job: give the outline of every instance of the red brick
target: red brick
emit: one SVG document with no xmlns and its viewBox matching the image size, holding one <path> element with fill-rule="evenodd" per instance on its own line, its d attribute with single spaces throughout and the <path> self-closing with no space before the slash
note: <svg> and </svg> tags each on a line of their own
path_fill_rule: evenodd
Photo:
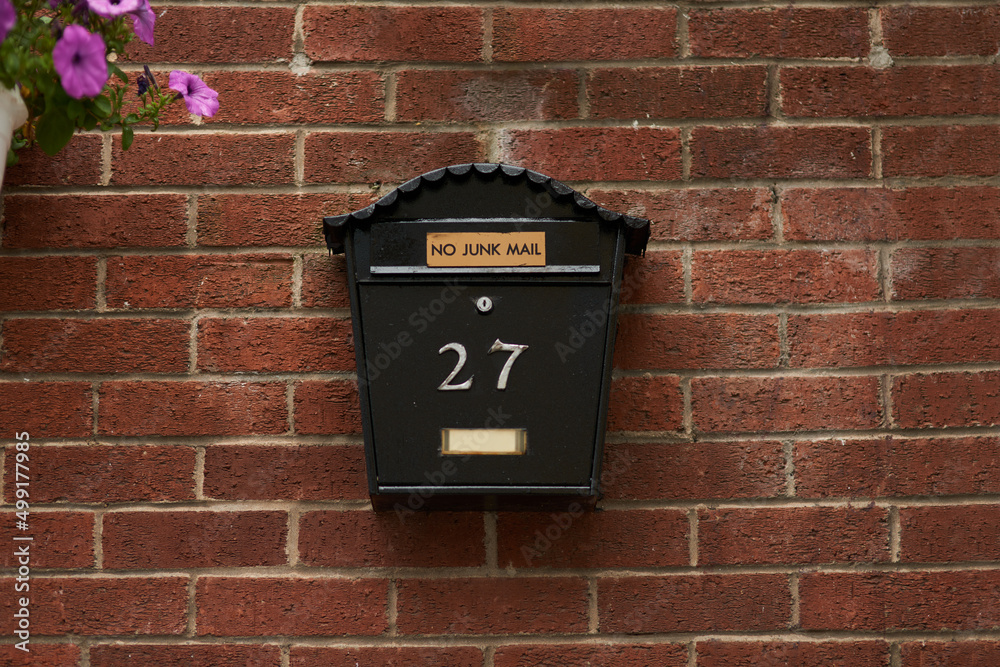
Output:
<svg viewBox="0 0 1000 667">
<path fill-rule="evenodd" d="M 778 497 L 785 494 L 785 465 L 781 443 L 770 441 L 752 441 L 733 443 L 681 443 L 675 444 L 647 443 L 606 444 L 601 479 L 602 489 L 606 498 L 634 500 L 657 499 L 689 499 Z"/>
<path fill-rule="evenodd" d="M 217 567 L 247 567 L 287 564 L 285 546 L 288 522 L 286 513 L 281 511 L 241 512 L 189 511 L 167 512 L 136 512 L 110 512 L 103 517 L 103 567 L 107 569 L 155 569 Z"/>
<path fill-rule="evenodd" d="M 93 309 L 96 304 L 97 260 L 92 257 L 57 256 L 45 257 L 21 257 L 5 256 L 0 264 L 0 311 L 36 311 L 70 309 Z"/>
<path fill-rule="evenodd" d="M 1000 371 L 975 373 L 946 373 L 898 376 L 894 380 L 892 389 L 894 417 L 901 428 L 992 426 L 1000 424 Z"/>
<path fill-rule="evenodd" d="M 32 578 L 30 585 L 31 636 L 74 635 L 180 635 L 185 631 L 187 608 L 187 577 L 61 578 Z M 15 596 L 10 595 L 0 598 L 4 618 L 0 631 L 5 635 L 12 635 Z M 5 590 L 14 591 L 14 579 L 0 580 Z"/>
<path fill-rule="evenodd" d="M 1000 642 L 995 641 L 958 640 L 952 641 L 905 642 L 901 644 L 902 667 L 945 667 L 963 665 L 988 665 L 1000 662 Z"/>
<path fill-rule="evenodd" d="M 699 127 L 692 130 L 691 147 L 692 160 L 691 175 L 696 178 L 868 178 L 872 172 L 870 137 L 867 129 L 854 127 L 787 127 L 761 126 L 757 127 Z"/>
<path fill-rule="evenodd" d="M 783 193 L 782 204 L 786 240 L 894 241 L 901 240 L 943 240 L 959 238 L 1000 239 L 1000 190 L 990 187 L 960 187 L 954 188 L 926 187 L 897 190 L 882 188 L 789 189 Z"/>
<path fill-rule="evenodd" d="M 204 495 L 211 498 L 250 500 L 280 499 L 289 500 L 327 500 L 368 498 L 368 489 L 363 448 L 355 445 L 333 446 L 270 446 L 237 445 L 233 446 L 215 446 L 206 448 L 204 478 Z"/>
<path fill-rule="evenodd" d="M 777 574 L 693 575 L 641 576 L 598 579 L 598 609 L 601 633 L 627 633 L 751 631 L 777 630 L 786 628 L 791 620 L 791 597 L 787 576 Z"/>
<path fill-rule="evenodd" d="M 185 667 L 272 667 L 281 663 L 280 649 L 277 645 L 195 644 L 171 645 L 145 645 L 129 643 L 128 644 L 92 645 L 90 649 L 91 663 L 103 667 L 129 667 L 133 665 L 185 665 Z"/>
<path fill-rule="evenodd" d="M 876 274 L 877 259 L 874 252 L 858 249 L 846 250 L 800 250 L 744 251 L 740 250 L 695 252 L 692 263 L 692 277 L 693 297 L 696 302 L 723 303 L 813 303 L 873 301 L 879 299 L 879 286 Z"/>
<path fill-rule="evenodd" d="M 787 642 L 773 641 L 767 642 L 711 640 L 698 642 L 696 646 L 699 667 L 804 667 L 824 665 L 850 665 L 854 667 L 888 667 L 890 663 L 889 644 L 878 641 L 802 641 Z"/>
<path fill-rule="evenodd" d="M 191 185 L 195 186 L 216 185 L 235 185 L 244 186 L 290 184 L 294 181 L 294 135 L 290 133 L 231 134 L 173 134 L 159 132 L 147 134 L 138 134 L 128 151 L 122 151 L 119 137 L 115 136 L 112 154 L 112 185 Z"/>
<path fill-rule="evenodd" d="M 571 70 L 546 70 L 416 70 L 399 72 L 396 86 L 396 119 L 403 121 L 493 121 L 570 119 L 578 117 L 577 91 L 578 75 Z"/>
<path fill-rule="evenodd" d="M 996 6 L 966 7 L 922 7 L 900 6 L 880 8 L 883 43 L 892 55 L 908 57 L 928 56 L 995 55 L 1000 47 L 1000 12 Z"/>
<path fill-rule="evenodd" d="M 0 384 L 0 403 L 4 408 L 0 413 L 0 432 L 8 439 L 15 433 L 28 432 L 32 438 L 89 437 L 92 433 L 92 402 L 91 387 L 89 383 L 61 382 L 4 382 Z"/>
<path fill-rule="evenodd" d="M 4 185 L 51 185 L 55 186 L 96 185 L 100 183 L 102 172 L 102 136 L 95 134 L 74 136 L 70 143 L 56 157 L 48 156 L 36 145 L 19 151 L 17 164 L 6 170 L 4 177 Z"/>
<path fill-rule="evenodd" d="M 897 300 L 926 299 L 1000 298 L 1000 248 L 959 247 L 955 248 L 899 248 L 891 254 L 892 297 Z"/>
<path fill-rule="evenodd" d="M 591 117 L 596 118 L 718 118 L 763 117 L 767 112 L 767 69 L 759 66 L 663 68 L 621 68 L 592 70 L 588 78 L 587 90 Z"/>
<path fill-rule="evenodd" d="M 97 373 L 142 372 L 164 373 L 185 371 L 188 367 L 190 322 L 180 320 L 127 319 L 16 319 L 6 321 L 3 326 L 4 346 L 0 360 L 0 370 L 11 372 L 93 372 Z"/>
<path fill-rule="evenodd" d="M 322 255 L 302 255 L 301 301 L 304 308 L 350 308 L 346 261 L 343 255 L 338 256 Z"/>
<path fill-rule="evenodd" d="M 859 440 L 837 440 L 795 443 L 796 494 L 803 497 L 846 497 L 926 496 L 994 494 L 1000 492 L 1000 481 L 994 473 L 1000 464 L 1000 441 L 996 438 L 962 438 L 916 439 L 886 437 L 881 439 Z"/>
<path fill-rule="evenodd" d="M 483 40 L 483 11 L 473 7 L 445 6 L 424 7 L 335 5 L 306 7 L 303 17 L 303 30 L 305 37 L 305 53 L 312 60 L 342 62 L 377 61 L 428 61 L 467 62 L 480 60 Z"/>
<path fill-rule="evenodd" d="M 674 128 L 646 127 L 577 127 L 573 128 L 538 130 L 507 129 L 500 132 L 500 161 L 514 164 L 529 164 L 536 170 L 561 180 L 663 180 L 676 179 L 681 176 L 680 151 L 680 132 Z"/>
<path fill-rule="evenodd" d="M 675 34 L 676 30 L 677 12 L 675 8 L 617 8 L 558 9 L 546 8 L 505 8 L 495 10 L 493 16 L 493 59 L 498 62 L 626 60 L 649 58 L 670 58 L 677 54 Z"/>
<path fill-rule="evenodd" d="M 781 58 L 861 58 L 869 54 L 868 17 L 863 8 L 808 8 L 786 7 L 782 8 L 740 9 L 735 8 L 692 10 L 688 19 L 688 29 L 692 55 L 700 57 L 737 58 L 760 57 Z"/>
<path fill-rule="evenodd" d="M 431 133 L 409 132 L 328 132 L 309 134 L 305 140 L 305 181 L 322 183 L 331 182 L 354 183 L 399 182 L 407 180 L 422 173 L 447 165 L 483 161 L 486 155 L 480 139 L 471 132 L 449 132 Z"/>
<path fill-rule="evenodd" d="M 448 665 L 448 667 L 480 667 L 483 662 L 483 654 L 480 648 L 468 646 L 446 647 L 326 647 L 315 647 L 293 646 L 291 650 L 291 667 L 358 667 L 358 665 L 378 665 L 382 667 L 410 667 L 414 665 Z"/>
<path fill-rule="evenodd" d="M 288 429 L 285 405 L 285 384 L 277 382 L 158 382 L 123 381 L 102 383 L 100 394 L 99 422 L 101 433 L 115 436 L 142 435 L 170 436 L 270 434 L 285 433 Z"/>
<path fill-rule="evenodd" d="M 622 377 L 613 381 L 609 405 L 607 430 L 612 431 L 656 431 L 677 430 L 682 428 L 683 410 L 683 400 L 680 389 L 680 379 L 676 376 L 644 376 L 640 377 Z"/>
<path fill-rule="evenodd" d="M 619 329 L 615 353 L 615 366 L 624 369 L 656 369 L 765 368 L 777 366 L 778 361 L 778 317 L 773 315 L 712 314 L 651 315 L 646 314 L 621 314 L 619 318 Z"/>
<path fill-rule="evenodd" d="M 874 377 L 708 377 L 692 379 L 692 398 L 694 426 L 697 431 L 714 432 L 784 431 L 876 428 L 881 422 L 878 380 Z"/>
<path fill-rule="evenodd" d="M 22 194 L 4 197 L 4 246 L 20 248 L 75 248 L 150 247 L 174 247 L 184 245 L 186 230 L 186 196 L 169 194 L 152 195 L 72 195 L 50 196 Z"/>
<path fill-rule="evenodd" d="M 30 454 L 32 462 L 31 479 L 31 498 L 33 502 L 108 503 L 144 501 L 149 502 L 190 500 L 194 498 L 194 479 L 195 453 L 193 448 L 178 446 L 156 446 L 138 445 L 116 446 L 82 445 L 31 447 Z M 13 499 L 12 490 L 13 474 L 9 470 L 6 483 L 8 501 Z M 14 451 L 12 447 L 7 450 L 7 457 Z"/>
<path fill-rule="evenodd" d="M 688 532 L 689 528 L 686 512 L 682 510 L 614 510 L 595 512 L 584 511 L 580 503 L 572 502 L 559 512 L 512 512 L 499 514 L 497 529 L 499 568 L 530 568 L 546 567 L 565 568 L 628 568 L 686 566 L 689 562 Z"/>
<path fill-rule="evenodd" d="M 773 196 L 770 190 L 763 188 L 741 189 L 695 189 L 650 191 L 590 189 L 587 196 L 613 210 L 651 219 L 651 240 L 662 241 L 764 240 L 772 237 Z"/>
<path fill-rule="evenodd" d="M 851 630 L 870 631 L 919 630 L 934 631 L 991 629 L 1000 624 L 1000 611 L 996 604 L 1000 591 L 1000 570 L 975 570 L 969 571 L 834 573 L 805 573 L 799 582 L 801 626 L 806 630 Z"/>
<path fill-rule="evenodd" d="M 397 583 L 398 607 L 397 625 L 400 634 L 503 634 L 582 633 L 587 631 L 587 582 L 581 578 L 558 577 L 544 578 L 456 578 L 421 580 L 402 580 Z"/>
<path fill-rule="evenodd" d="M 378 635 L 387 631 L 387 581 L 376 579 L 305 578 L 258 577 L 253 578 L 239 577 L 202 577 L 198 579 L 196 599 L 198 611 L 196 625 L 197 635 L 257 637 L 280 635 L 302 636 L 325 635 Z"/>
<path fill-rule="evenodd" d="M 303 513 L 299 526 L 299 559 L 304 565 L 331 567 L 477 567 L 485 565 L 484 528 L 482 515 L 472 512 L 374 512 L 370 510 L 354 511 L 320 511 Z"/>
<path fill-rule="evenodd" d="M 538 665 L 559 665 L 563 667 L 647 667 L 654 664 L 660 667 L 683 667 L 687 665 L 687 647 L 680 644 L 650 644 L 582 645 L 561 644 L 557 645 L 504 645 L 497 647 L 494 656 L 494 667 L 532 667 Z"/>
<path fill-rule="evenodd" d="M 882 138 L 883 172 L 886 177 L 899 176 L 941 177 L 948 176 L 993 176 L 1000 172 L 1000 128 L 993 126 L 928 126 L 884 128 Z"/>
<path fill-rule="evenodd" d="M 905 562 L 994 561 L 1000 559 L 1000 507 L 993 505 L 906 507 L 900 509 L 900 527 L 901 538 L 900 559 Z"/>
<path fill-rule="evenodd" d="M 168 10 L 157 14 L 156 27 L 156 43 L 151 47 L 134 39 L 127 50 L 131 60 L 140 63 L 181 63 L 246 63 L 289 62 L 292 56 L 295 10 L 290 7 L 257 6 L 253 7 L 199 7 L 171 5 Z M 223 106 L 228 102 L 222 97 L 219 106 Z"/>
<path fill-rule="evenodd" d="M 317 246 L 325 243 L 322 228 L 323 216 L 351 213 L 368 205 L 374 201 L 370 194 L 356 193 L 332 193 L 328 194 L 224 194 L 200 196 L 198 200 L 198 246 L 234 246 L 238 247 L 269 246 Z M 330 259 L 324 252 L 323 259 L 330 263 Z"/>
<path fill-rule="evenodd" d="M 241 255 L 165 256 L 131 256 L 111 258 L 107 261 L 106 302 L 110 308 L 223 308 L 246 307 L 283 307 L 291 305 L 293 261 L 290 256 L 269 254 Z"/>
<path fill-rule="evenodd" d="M 700 511 L 698 521 L 698 562 L 699 566 L 763 564 L 817 564 L 841 562 L 884 562 L 890 559 L 888 513 L 884 508 L 866 507 L 797 507 L 793 508 L 755 508 Z"/>
<path fill-rule="evenodd" d="M 92 513 L 78 512 L 61 512 L 35 511 L 31 509 L 27 522 L 30 527 L 26 530 L 16 529 L 17 518 L 13 510 L 0 515 L 4 524 L 0 527 L 0 536 L 9 547 L 0 558 L 0 566 L 15 569 L 22 563 L 16 553 L 21 547 L 28 547 L 31 571 L 37 568 L 91 568 L 95 566 L 93 543 L 94 517 Z M 26 487 L 30 492 L 29 503 L 39 502 L 34 493 L 34 471 L 37 465 L 33 458 L 27 462 L 30 486 Z M 14 468 L 13 452 L 7 451 L 7 467 Z M 12 474 L 7 483 L 9 489 L 14 481 Z M 30 541 L 16 539 L 19 537 L 31 537 Z M 14 496 L 12 487 L 8 495 Z"/>
<path fill-rule="evenodd" d="M 682 255 L 681 251 L 649 251 L 640 258 L 626 257 L 620 295 L 621 303 L 653 304 L 662 303 L 683 303 L 685 299 Z"/>
<path fill-rule="evenodd" d="M 310 318 L 208 318 L 198 321 L 198 369 L 211 372 L 313 372 L 354 370 L 355 364 L 352 331 L 350 321 L 322 317 Z"/>
<path fill-rule="evenodd" d="M 80 660 L 80 650 L 78 646 L 71 644 L 43 644 L 32 642 L 28 644 L 29 652 L 24 652 L 11 643 L 0 646 L 0 662 L 6 665 L 30 665 L 34 667 L 78 667 Z M 21 640 L 16 638 L 13 642 L 18 642 Z"/>
<path fill-rule="evenodd" d="M 310 381 L 301 381 L 295 385 L 295 396 L 294 403 L 296 432 L 302 434 L 326 435 L 336 433 L 360 433 L 362 429 L 359 398 L 357 384 L 352 381 L 333 380 L 329 381 Z"/>
</svg>

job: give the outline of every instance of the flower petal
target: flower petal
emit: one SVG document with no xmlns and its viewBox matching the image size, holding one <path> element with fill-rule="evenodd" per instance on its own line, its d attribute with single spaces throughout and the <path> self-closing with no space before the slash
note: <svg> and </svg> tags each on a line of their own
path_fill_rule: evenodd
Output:
<svg viewBox="0 0 1000 667">
<path fill-rule="evenodd" d="M 70 25 L 65 28 L 62 36 L 56 44 L 52 52 L 54 66 L 60 77 L 60 81 L 67 94 L 74 98 L 93 97 L 101 93 L 108 78 L 105 42 L 100 34 L 90 34 L 86 29 L 78 25 Z"/>
</svg>

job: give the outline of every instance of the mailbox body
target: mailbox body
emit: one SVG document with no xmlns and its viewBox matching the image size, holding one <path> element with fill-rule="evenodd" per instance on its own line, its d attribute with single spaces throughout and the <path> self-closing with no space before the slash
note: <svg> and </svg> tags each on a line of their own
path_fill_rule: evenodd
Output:
<svg viewBox="0 0 1000 667">
<path fill-rule="evenodd" d="M 415 493 L 422 498 L 464 496 L 466 506 L 490 506 L 499 498 L 597 495 L 606 418 L 618 295 L 626 246 L 645 246 L 649 222 L 605 212 L 562 184 L 529 170 L 491 164 L 454 166 L 417 177 L 364 211 L 324 220 L 329 246 L 346 251 L 370 494 L 378 507 Z"/>
</svg>

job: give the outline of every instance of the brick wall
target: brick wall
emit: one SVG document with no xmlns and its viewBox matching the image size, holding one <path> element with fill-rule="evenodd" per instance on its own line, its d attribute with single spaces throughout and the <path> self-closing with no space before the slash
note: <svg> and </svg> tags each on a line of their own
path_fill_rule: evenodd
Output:
<svg viewBox="0 0 1000 667">
<path fill-rule="evenodd" d="M 811 6 L 702 3 L 305 3 L 291 2 L 158 4 L 157 46 L 135 48 L 127 69 L 149 62 L 162 78 L 179 63 L 220 91 L 221 113 L 202 125 L 175 108 L 157 134 L 140 132 L 126 153 L 115 136 L 81 135 L 56 160 L 31 152 L 7 175 L 0 259 L 0 434 L 4 447 L 0 601 L 4 664 L 27 664 L 14 647 L 18 536 L 30 535 L 30 665 L 637 665 L 692 666 L 849 664 L 856 667 L 1000 664 L 1000 180 L 1000 10 L 991 4 L 818 3 Z M 501 161 L 529 167 L 567 182 L 605 206 L 654 221 L 649 253 L 628 266 L 631 289 L 620 320 L 601 512 L 483 513 L 377 514 L 367 501 L 344 265 L 321 246 L 320 217 L 355 210 L 423 170 L 469 161 Z M 30 530 L 15 527 L 17 434 L 29 433 Z"/>
</svg>

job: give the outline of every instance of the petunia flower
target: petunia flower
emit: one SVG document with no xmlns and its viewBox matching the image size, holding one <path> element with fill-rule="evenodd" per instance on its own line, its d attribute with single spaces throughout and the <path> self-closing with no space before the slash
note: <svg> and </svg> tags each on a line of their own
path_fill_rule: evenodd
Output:
<svg viewBox="0 0 1000 667">
<path fill-rule="evenodd" d="M 68 25 L 52 51 L 54 65 L 64 89 L 72 98 L 93 97 L 101 93 L 108 78 L 105 42 L 99 34 L 92 34 L 80 25 Z"/>
<path fill-rule="evenodd" d="M 142 0 L 86 0 L 88 8 L 93 12 L 105 18 L 112 18 L 140 10 L 141 6 Z"/>
<path fill-rule="evenodd" d="M 154 29 L 156 16 L 152 9 L 148 0 L 141 0 L 140 8 L 130 12 L 133 22 L 133 29 L 137 37 L 144 42 L 150 45 L 154 45 Z"/>
<path fill-rule="evenodd" d="M 16 10 L 11 0 L 0 0 L 0 41 L 4 40 L 17 21 L 17 15 Z"/>
<path fill-rule="evenodd" d="M 189 112 L 198 115 L 212 117 L 219 109 L 218 93 L 206 85 L 203 80 L 196 75 L 183 71 L 175 70 L 170 73 L 169 80 L 169 88 L 179 93 L 184 100 Z"/>
</svg>

